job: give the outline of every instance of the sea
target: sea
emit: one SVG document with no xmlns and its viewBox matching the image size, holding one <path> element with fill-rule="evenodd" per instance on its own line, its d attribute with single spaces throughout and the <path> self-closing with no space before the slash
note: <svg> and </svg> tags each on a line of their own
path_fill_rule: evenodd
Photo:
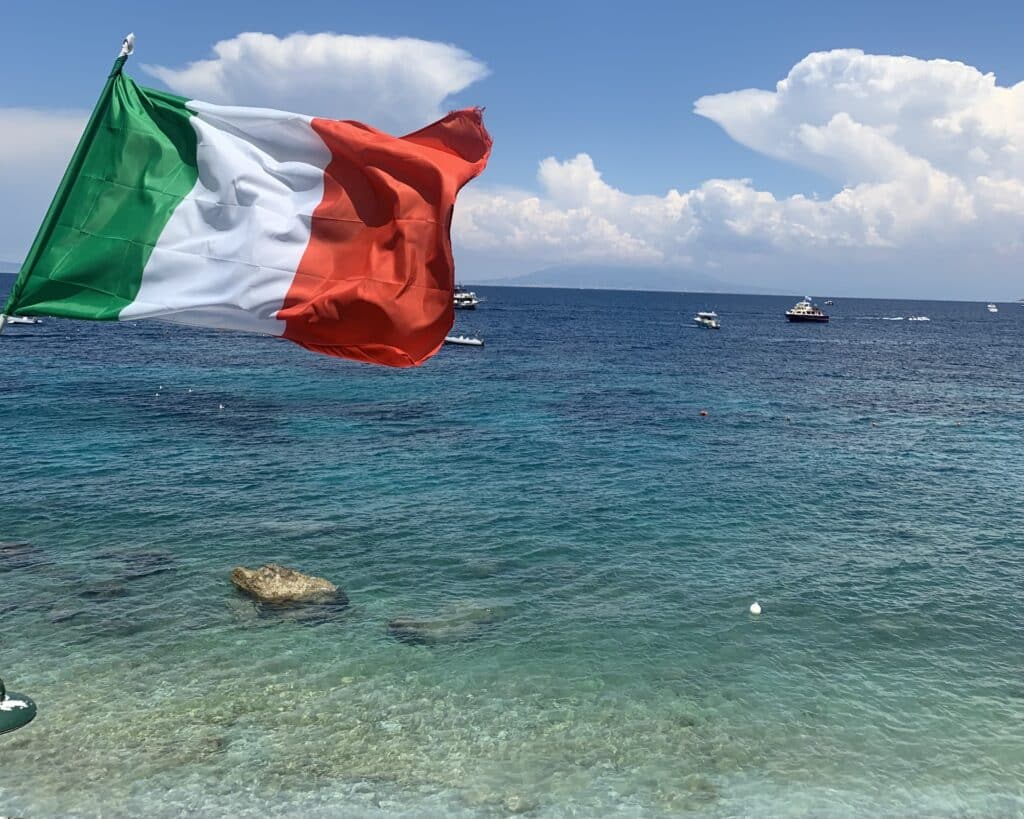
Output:
<svg viewBox="0 0 1024 819">
<path fill-rule="evenodd" d="M 39 706 L 34 723 L 0 738 L 0 814 L 24 817 L 763 817 L 1013 817 L 1024 808 L 1024 306 L 837 298 L 828 325 L 790 325 L 782 314 L 801 296 L 755 296 L 480 287 L 485 304 L 456 314 L 456 332 L 484 337 L 484 348 L 446 347 L 419 369 L 395 370 L 332 359 L 271 338 L 147 323 L 46 322 L 7 328 L 0 342 L 0 677 Z M 232 588 L 230 570 L 270 562 L 327 578 L 345 590 L 348 606 L 257 606 Z M 693 313 L 712 308 L 722 317 L 720 332 L 696 328 Z"/>
</svg>

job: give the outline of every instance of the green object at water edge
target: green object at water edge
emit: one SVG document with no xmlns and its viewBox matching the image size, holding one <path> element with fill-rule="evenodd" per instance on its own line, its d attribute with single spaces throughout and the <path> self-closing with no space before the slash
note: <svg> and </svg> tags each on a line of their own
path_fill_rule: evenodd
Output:
<svg viewBox="0 0 1024 819">
<path fill-rule="evenodd" d="M 0 734 L 13 731 L 26 725 L 34 719 L 37 711 L 35 703 L 27 696 L 12 692 L 8 693 L 5 688 L 2 680 L 0 680 Z"/>
</svg>

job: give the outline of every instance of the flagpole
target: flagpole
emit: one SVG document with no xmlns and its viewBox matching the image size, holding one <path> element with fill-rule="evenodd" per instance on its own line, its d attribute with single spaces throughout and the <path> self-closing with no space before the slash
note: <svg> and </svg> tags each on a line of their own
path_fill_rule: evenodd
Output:
<svg viewBox="0 0 1024 819">
<path fill-rule="evenodd" d="M 6 304 L 0 314 L 0 334 L 7 322 L 7 317 L 17 309 L 17 302 L 24 284 L 51 236 L 69 196 L 73 182 L 77 177 L 100 124 L 102 117 L 108 108 L 114 83 L 121 74 L 125 63 L 134 50 L 135 34 L 129 33 L 123 40 L 120 52 L 107 78 L 106 83 L 96 104 L 50 205 L 8 297 Z"/>
</svg>

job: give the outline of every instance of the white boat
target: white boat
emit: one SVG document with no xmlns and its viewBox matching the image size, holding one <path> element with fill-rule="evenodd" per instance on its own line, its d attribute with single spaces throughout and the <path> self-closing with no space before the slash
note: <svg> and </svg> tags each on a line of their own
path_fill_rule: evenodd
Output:
<svg viewBox="0 0 1024 819">
<path fill-rule="evenodd" d="M 480 347 L 484 346 L 484 340 L 482 339 L 460 335 L 458 336 L 445 336 L 444 343 L 449 344 L 467 346 L 473 346 Z"/>
<path fill-rule="evenodd" d="M 987 308 L 988 312 L 993 313 L 998 313 L 998 309 L 997 305 L 993 303 L 988 303 Z"/>
<path fill-rule="evenodd" d="M 9 324 L 37 325 L 42 323 L 42 319 L 37 317 L 17 316 L 6 316 L 6 323 Z"/>
<path fill-rule="evenodd" d="M 697 325 L 709 329 L 720 329 L 720 322 L 717 314 L 713 311 L 701 311 L 696 314 L 694 320 Z"/>
<path fill-rule="evenodd" d="M 456 285 L 453 296 L 453 304 L 456 309 L 475 309 L 482 301 L 474 292 L 466 289 L 460 285 Z"/>
<path fill-rule="evenodd" d="M 908 321 L 925 322 L 930 321 L 930 318 L 926 316 L 922 316 L 914 315 L 907 318 Z"/>
<path fill-rule="evenodd" d="M 827 323 L 830 317 L 820 308 L 813 304 L 810 297 L 806 297 L 798 302 L 784 314 L 789 322 L 814 323 Z"/>
</svg>

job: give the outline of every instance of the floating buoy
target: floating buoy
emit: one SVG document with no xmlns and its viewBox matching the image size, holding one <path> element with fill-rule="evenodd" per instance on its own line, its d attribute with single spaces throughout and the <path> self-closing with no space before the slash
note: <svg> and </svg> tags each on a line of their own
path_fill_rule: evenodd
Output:
<svg viewBox="0 0 1024 819">
<path fill-rule="evenodd" d="M 750 605 L 749 610 L 751 614 L 756 615 L 760 615 L 762 611 L 760 604 L 756 601 Z"/>
<path fill-rule="evenodd" d="M 193 392 L 192 388 L 189 388 L 188 391 L 188 393 L 192 393 Z"/>
<path fill-rule="evenodd" d="M 224 410 L 224 406 L 223 404 L 219 404 L 219 410 Z"/>
<path fill-rule="evenodd" d="M 707 417 L 708 415 L 708 411 L 703 409 L 700 412 L 700 416 L 703 417 Z"/>
</svg>

